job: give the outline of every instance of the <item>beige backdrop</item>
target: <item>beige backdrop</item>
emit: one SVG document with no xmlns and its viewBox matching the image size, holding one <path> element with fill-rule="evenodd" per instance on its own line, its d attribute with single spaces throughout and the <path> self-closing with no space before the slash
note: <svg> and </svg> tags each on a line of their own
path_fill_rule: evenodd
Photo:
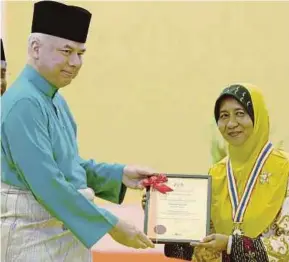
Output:
<svg viewBox="0 0 289 262">
<path fill-rule="evenodd" d="M 209 150 L 213 103 L 221 88 L 232 82 L 252 82 L 262 87 L 267 98 L 274 128 L 274 139 L 288 139 L 289 84 L 289 2 L 272 3 L 268 2 L 227 2 L 221 3 L 193 2 L 72 2 L 89 9 L 93 15 L 84 66 L 78 78 L 72 84 L 61 91 L 66 97 L 77 120 L 81 155 L 86 158 L 91 157 L 101 161 L 116 161 L 126 163 L 139 163 L 151 166 L 160 171 L 172 173 L 205 173 L 208 169 L 210 162 Z M 14 2 L 6 2 L 5 10 L 6 28 L 5 42 L 9 71 L 8 82 L 12 82 L 20 72 L 25 63 L 27 43 L 30 28 L 33 7 L 32 2 Z M 138 194 L 130 193 L 126 199 L 127 202 L 139 202 Z"/>
</svg>

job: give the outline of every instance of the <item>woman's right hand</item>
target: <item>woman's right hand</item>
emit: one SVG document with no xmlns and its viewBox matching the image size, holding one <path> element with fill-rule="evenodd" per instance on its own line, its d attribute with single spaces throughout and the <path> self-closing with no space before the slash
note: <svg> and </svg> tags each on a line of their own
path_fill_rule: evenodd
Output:
<svg viewBox="0 0 289 262">
<path fill-rule="evenodd" d="M 145 191 L 142 196 L 141 204 L 144 211 L 146 204 L 147 200 L 147 196 Z"/>
</svg>

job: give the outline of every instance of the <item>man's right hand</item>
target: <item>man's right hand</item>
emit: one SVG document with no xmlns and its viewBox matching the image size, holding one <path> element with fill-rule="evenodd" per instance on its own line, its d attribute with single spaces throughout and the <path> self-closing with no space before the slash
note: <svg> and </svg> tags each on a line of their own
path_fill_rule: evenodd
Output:
<svg viewBox="0 0 289 262">
<path fill-rule="evenodd" d="M 149 247 L 154 248 L 154 244 L 151 241 L 144 233 L 139 230 L 133 225 L 129 224 L 124 221 L 120 219 L 116 225 L 117 226 L 113 227 L 109 233 L 112 238 L 117 242 L 128 247 L 130 247 L 138 249 L 145 249 Z"/>
</svg>

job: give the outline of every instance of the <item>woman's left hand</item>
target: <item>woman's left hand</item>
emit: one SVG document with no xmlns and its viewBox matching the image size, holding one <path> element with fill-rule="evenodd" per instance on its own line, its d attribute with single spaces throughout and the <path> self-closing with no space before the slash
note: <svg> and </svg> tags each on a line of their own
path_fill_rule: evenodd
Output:
<svg viewBox="0 0 289 262">
<path fill-rule="evenodd" d="M 202 240 L 199 242 L 191 242 L 191 246 L 201 247 L 205 248 L 212 249 L 215 251 L 217 251 L 221 252 L 225 250 L 227 250 L 228 240 L 229 240 L 229 236 L 221 234 L 212 234 L 208 236 L 207 236 Z"/>
</svg>

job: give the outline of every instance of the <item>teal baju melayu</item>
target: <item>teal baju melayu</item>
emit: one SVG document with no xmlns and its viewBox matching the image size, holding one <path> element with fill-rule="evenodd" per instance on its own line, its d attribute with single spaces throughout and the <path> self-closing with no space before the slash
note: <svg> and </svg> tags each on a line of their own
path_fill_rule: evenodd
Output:
<svg viewBox="0 0 289 262">
<path fill-rule="evenodd" d="M 67 104 L 55 87 L 50 84 L 35 70 L 28 64 L 2 98 L 1 137 L 1 180 L 2 184 L 1 193 L 1 225 L 2 235 L 1 262 L 42 261 L 91 261 L 90 248 L 114 226 L 118 220 L 114 215 L 98 206 L 82 192 L 90 187 L 96 196 L 117 203 L 122 203 L 126 189 L 122 183 L 123 165 L 117 164 L 96 163 L 92 160 L 86 161 L 79 156 L 76 136 L 77 128 Z"/>
</svg>

